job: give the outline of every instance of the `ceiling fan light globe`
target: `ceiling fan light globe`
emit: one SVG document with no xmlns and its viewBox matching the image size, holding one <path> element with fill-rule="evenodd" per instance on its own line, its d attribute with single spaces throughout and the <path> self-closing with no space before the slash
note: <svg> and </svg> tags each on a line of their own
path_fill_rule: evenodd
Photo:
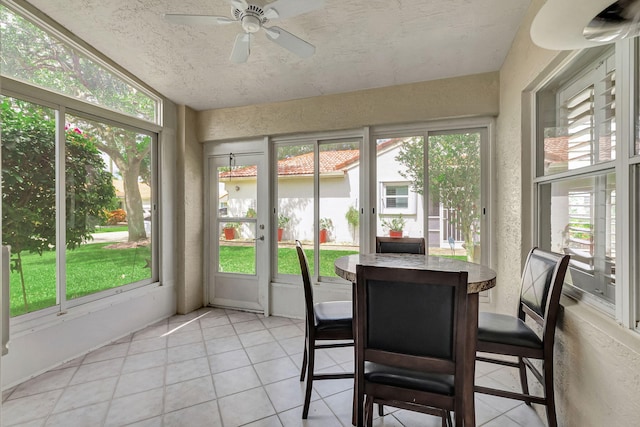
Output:
<svg viewBox="0 0 640 427">
<path fill-rule="evenodd" d="M 584 37 L 588 40 L 596 42 L 609 42 L 625 38 L 633 37 L 640 34 L 640 1 L 636 0 L 618 0 L 603 10 L 586 25 L 583 31 Z"/>
<path fill-rule="evenodd" d="M 258 31 L 261 27 L 261 22 L 259 18 L 255 16 L 251 15 L 245 15 L 242 19 L 242 26 L 246 33 L 254 33 Z"/>
</svg>

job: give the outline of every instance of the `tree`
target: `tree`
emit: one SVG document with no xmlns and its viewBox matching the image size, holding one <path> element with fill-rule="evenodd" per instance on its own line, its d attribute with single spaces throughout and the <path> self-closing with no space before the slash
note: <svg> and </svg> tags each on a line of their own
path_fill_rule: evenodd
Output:
<svg viewBox="0 0 640 427">
<path fill-rule="evenodd" d="M 477 232 L 480 215 L 478 207 L 480 199 L 480 136 L 476 133 L 462 133 L 430 136 L 428 140 L 428 162 L 429 196 L 434 203 L 442 204 L 445 209 L 449 209 L 455 212 L 456 226 L 461 230 L 469 259 L 473 259 L 474 251 L 474 236 Z M 412 182 L 412 188 L 416 193 L 424 195 L 424 143 L 422 138 L 409 138 L 401 146 L 400 151 L 395 159 L 406 167 L 406 171 L 400 171 L 401 175 Z"/>
<path fill-rule="evenodd" d="M 14 257 L 12 269 L 20 272 L 25 308 L 29 311 L 20 254 L 25 251 L 40 253 L 52 250 L 56 245 L 55 122 L 52 111 L 24 101 L 3 98 L 0 104 L 0 117 L 3 124 L 2 133 L 2 175 L 3 181 L 2 204 L 2 243 L 10 246 Z M 106 169 L 103 159 L 92 138 L 75 127 L 65 131 L 65 166 L 66 248 L 71 249 L 90 239 L 98 218 L 103 217 L 105 209 L 110 208 L 115 197 L 111 174 Z"/>
<path fill-rule="evenodd" d="M 122 78 L 67 44 L 53 37 L 3 6 L 0 6 L 0 22 L 6 23 L 0 28 L 2 32 L 1 54 L 3 74 L 69 95 L 83 100 L 150 121 L 154 120 L 156 104 L 154 100 Z M 139 186 L 140 181 L 149 182 L 150 171 L 149 162 L 151 146 L 150 137 L 99 122 L 73 118 L 74 126 L 82 129 L 82 133 L 91 135 L 95 146 L 110 157 L 119 169 L 124 184 L 129 236 L 128 241 L 136 241 L 146 238 L 143 209 Z"/>
</svg>

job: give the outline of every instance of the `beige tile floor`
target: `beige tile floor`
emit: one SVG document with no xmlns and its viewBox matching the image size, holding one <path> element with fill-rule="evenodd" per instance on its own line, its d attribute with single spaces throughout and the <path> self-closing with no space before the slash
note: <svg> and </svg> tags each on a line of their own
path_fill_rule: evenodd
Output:
<svg viewBox="0 0 640 427">
<path fill-rule="evenodd" d="M 300 420 L 305 386 L 298 380 L 302 357 L 304 326 L 302 321 L 220 309 L 204 308 L 188 315 L 172 317 L 67 363 L 2 393 L 2 425 L 30 427 L 53 426 L 73 427 L 114 426 L 163 427 L 176 426 L 247 426 L 256 427 L 311 426 L 351 426 L 352 380 L 315 381 L 308 421 Z M 487 427 L 545 427 L 535 411 L 520 402 L 483 395 L 476 395 L 477 425 Z M 386 416 L 375 419 L 374 426 L 421 427 L 440 426 L 440 418 L 386 407 Z M 353 354 L 351 347 L 318 351 L 316 369 L 329 371 L 352 370 Z M 477 383 L 515 387 L 514 381 L 505 369 L 478 363 Z"/>
</svg>

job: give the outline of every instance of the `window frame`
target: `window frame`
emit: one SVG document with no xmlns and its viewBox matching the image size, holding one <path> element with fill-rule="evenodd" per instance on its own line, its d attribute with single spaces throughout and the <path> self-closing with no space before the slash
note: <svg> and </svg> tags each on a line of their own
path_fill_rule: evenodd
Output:
<svg viewBox="0 0 640 427">
<path fill-rule="evenodd" d="M 640 332 L 637 328 L 640 310 L 640 294 L 638 263 L 640 235 L 637 223 L 640 218 L 640 205 L 637 193 L 640 189 L 640 183 L 637 177 L 640 158 L 634 156 L 638 117 L 638 107 L 640 103 L 638 61 L 640 50 L 638 38 L 616 41 L 614 49 L 616 91 L 615 108 L 615 121 L 616 155 L 614 159 L 573 170 L 569 170 L 549 175 L 543 175 L 544 147 L 542 135 L 542 116 L 538 95 L 552 86 L 565 84 L 572 79 L 577 80 L 586 72 L 585 68 L 593 65 L 596 59 L 606 53 L 610 46 L 586 49 L 559 56 L 556 62 L 551 64 L 547 72 L 536 81 L 528 90 L 531 95 L 531 151 L 535 166 L 531 169 L 532 189 L 532 217 L 534 221 L 532 236 L 534 245 L 539 244 L 541 223 L 540 216 L 540 186 L 565 179 L 611 173 L 615 174 L 616 217 L 615 221 L 616 281 L 615 304 L 606 304 L 601 299 L 570 285 L 564 287 L 563 292 L 568 297 L 592 307 L 604 315 L 612 318 L 626 327 Z"/>
<path fill-rule="evenodd" d="M 407 181 L 388 181 L 390 182 L 383 181 L 379 182 L 381 187 L 380 191 L 381 197 L 379 203 L 379 211 L 380 215 L 396 215 L 400 214 L 409 215 L 415 215 L 417 211 L 417 194 L 411 190 L 411 183 Z M 389 187 L 406 187 L 407 191 L 407 195 L 396 195 L 394 196 L 386 194 Z M 388 199 L 406 199 L 407 203 L 407 207 L 388 207 L 387 205 Z"/>
<path fill-rule="evenodd" d="M 365 161 L 364 155 L 366 138 L 362 128 L 342 131 L 326 132 L 269 138 L 269 146 L 271 161 L 269 167 L 271 171 L 271 203 L 270 210 L 273 214 L 270 227 L 274 236 L 277 236 L 277 219 L 279 198 L 278 189 L 278 166 L 277 151 L 278 147 L 308 145 L 312 146 L 314 155 L 314 173 L 312 177 L 313 187 L 314 236 L 319 236 L 320 204 L 320 156 L 320 146 L 344 142 L 358 142 L 360 153 L 360 173 L 359 178 L 360 194 L 363 195 L 362 179 Z M 270 261 L 271 265 L 271 282 L 280 283 L 297 284 L 301 280 L 299 274 L 287 274 L 278 272 L 278 260 L 275 255 Z M 344 284 L 344 280 L 339 277 L 321 276 L 318 269 L 314 267 L 314 271 L 309 272 L 312 283 Z M 320 266 L 320 244 L 319 239 L 315 237 L 313 249 L 313 266 Z M 362 233 L 363 227 L 363 214 L 359 225 L 360 241 L 360 251 L 363 247 Z M 278 245 L 277 239 L 273 239 L 271 253 L 277 253 Z"/>
<path fill-rule="evenodd" d="M 44 88 L 8 77 L 2 76 L 1 95 L 26 101 L 53 109 L 56 113 L 56 138 L 63 143 L 57 143 L 57 156 L 63 155 L 65 137 L 64 132 L 66 115 L 68 114 L 103 123 L 150 136 L 152 140 L 151 157 L 151 213 L 152 217 L 151 242 L 152 269 L 150 278 L 116 287 L 80 297 L 67 299 L 65 277 L 66 244 L 63 232 L 58 232 L 56 250 L 56 281 L 57 303 L 53 306 L 11 318 L 11 326 L 16 334 L 49 323 L 55 318 L 69 313 L 82 314 L 100 300 L 105 300 L 107 304 L 120 299 L 129 292 L 144 288 L 158 286 L 161 280 L 162 268 L 160 264 L 161 254 L 160 175 L 159 167 L 162 163 L 159 143 L 163 129 L 162 122 L 163 98 L 150 88 L 118 68 L 89 46 L 69 35 L 54 22 L 43 18 L 36 18 L 30 6 L 21 7 L 12 2 L 2 4 L 47 32 L 71 44 L 83 54 L 102 65 L 130 84 L 156 99 L 156 123 L 119 112 Z M 57 228 L 65 227 L 65 202 L 62 194 L 58 191 L 56 195 L 57 215 Z M 64 185 L 65 170 L 56 166 L 56 185 L 58 189 Z"/>
</svg>

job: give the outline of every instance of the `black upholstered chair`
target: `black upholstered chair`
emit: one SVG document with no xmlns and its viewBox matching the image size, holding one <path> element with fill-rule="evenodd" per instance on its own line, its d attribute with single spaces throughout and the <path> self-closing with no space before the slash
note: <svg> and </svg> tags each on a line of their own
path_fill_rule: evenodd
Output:
<svg viewBox="0 0 640 427">
<path fill-rule="evenodd" d="M 463 396 L 464 383 L 474 379 L 465 377 L 464 355 L 468 344 L 466 323 L 467 313 L 467 272 L 444 272 L 387 268 L 357 265 L 356 290 L 356 402 L 357 420 L 364 420 L 367 426 L 372 426 L 373 407 L 375 403 L 441 416 L 443 426 L 450 422 L 449 412 L 455 412 L 456 426 L 462 426 L 469 407 Z"/>
<path fill-rule="evenodd" d="M 397 238 L 377 236 L 376 239 L 376 253 L 402 253 L 421 254 L 425 254 L 425 238 L 415 238 L 405 237 Z"/>
<path fill-rule="evenodd" d="M 533 248 L 529 253 L 522 276 L 520 302 L 517 316 L 512 316 L 493 313 L 481 312 L 479 318 L 477 352 L 516 356 L 519 361 L 515 362 L 478 354 L 475 360 L 519 368 L 522 393 L 476 386 L 476 392 L 525 401 L 529 405 L 533 403 L 546 405 L 548 423 L 549 427 L 557 427 L 554 394 L 553 363 L 553 352 L 555 332 L 560 303 L 561 291 L 570 257 Z M 536 378 L 544 386 L 544 397 L 532 396 L 528 392 L 527 368 L 529 368 Z M 526 322 L 527 317 L 536 322 L 541 330 L 541 337 Z M 542 361 L 542 373 L 535 367 L 530 359 L 538 359 Z"/>
<path fill-rule="evenodd" d="M 338 301 L 314 303 L 307 258 L 300 242 L 296 240 L 296 247 L 303 281 L 306 310 L 305 344 L 301 371 L 300 382 L 307 378 L 302 418 L 306 420 L 308 416 L 313 380 L 354 378 L 354 373 L 330 373 L 318 374 L 314 373 L 315 351 L 317 349 L 353 346 L 353 328 L 352 301 Z M 329 343 L 319 344 L 318 341 L 339 341 Z"/>
</svg>

